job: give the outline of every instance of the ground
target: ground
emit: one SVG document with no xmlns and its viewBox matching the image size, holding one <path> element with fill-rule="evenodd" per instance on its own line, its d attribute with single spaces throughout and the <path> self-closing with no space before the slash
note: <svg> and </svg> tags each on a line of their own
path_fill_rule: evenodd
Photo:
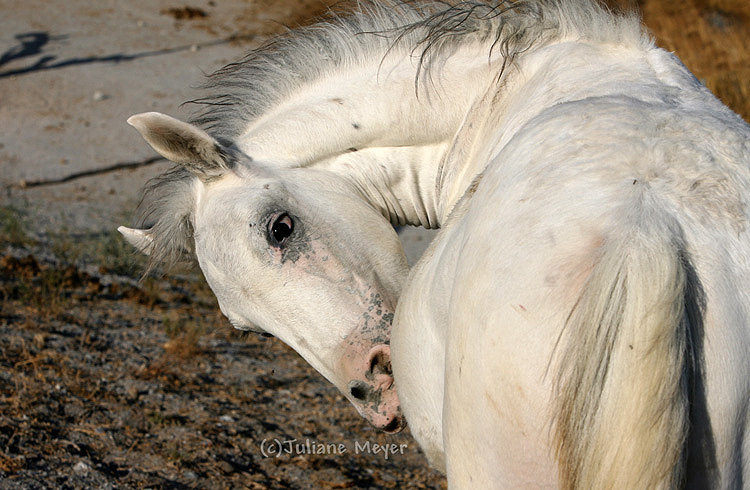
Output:
<svg viewBox="0 0 750 490">
<path fill-rule="evenodd" d="M 232 331 L 197 271 L 187 269 L 138 281 L 143 264 L 114 231 L 118 224 L 130 224 L 144 182 L 167 167 L 124 122 L 132 113 L 155 110 L 186 118 L 191 108 L 179 104 L 196 97 L 203 74 L 221 67 L 288 26 L 304 23 L 334 2 L 321 0 L 224 0 L 168 1 L 0 0 L 0 187 L 0 353 L 0 490 L 48 488 L 276 488 L 445 488 L 444 478 L 430 468 L 408 432 L 388 436 L 369 428 L 337 391 L 280 341 Z M 734 110 L 750 120 L 750 4 L 745 0 L 609 0 L 612 5 L 640 9 L 659 44 L 677 53 L 692 71 Z M 401 233 L 413 261 L 431 237 L 408 229 Z"/>
<path fill-rule="evenodd" d="M 230 329 L 219 315 L 214 299 L 202 282 L 188 272 L 160 280 L 150 279 L 138 285 L 111 265 L 87 272 L 74 267 L 44 263 L 15 249 L 0 259 L 0 297 L 3 301 L 0 329 L 0 489 L 63 488 L 249 488 L 253 489 L 388 488 L 445 488 L 441 476 L 429 468 L 409 434 L 386 435 L 368 427 L 338 391 L 281 342 L 255 335 L 243 336 Z"/>
</svg>

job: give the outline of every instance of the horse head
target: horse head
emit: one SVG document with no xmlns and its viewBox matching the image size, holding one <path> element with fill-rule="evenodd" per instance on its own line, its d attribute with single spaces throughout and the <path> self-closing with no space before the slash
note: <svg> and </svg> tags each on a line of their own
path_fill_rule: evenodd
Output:
<svg viewBox="0 0 750 490">
<path fill-rule="evenodd" d="M 286 343 L 343 392 L 364 418 L 377 428 L 393 432 L 405 427 L 390 367 L 390 328 L 393 314 L 408 268 L 397 234 L 382 214 L 359 196 L 355 185 L 330 171 L 301 168 L 283 168 L 254 160 L 230 144 L 220 142 L 199 128 L 161 114 L 149 113 L 132 116 L 129 121 L 158 153 L 180 166 L 161 179 L 147 223 L 143 229 L 118 228 L 130 243 L 156 260 L 184 251 L 195 257 L 220 306 L 222 312 L 236 328 L 272 334 Z"/>
</svg>

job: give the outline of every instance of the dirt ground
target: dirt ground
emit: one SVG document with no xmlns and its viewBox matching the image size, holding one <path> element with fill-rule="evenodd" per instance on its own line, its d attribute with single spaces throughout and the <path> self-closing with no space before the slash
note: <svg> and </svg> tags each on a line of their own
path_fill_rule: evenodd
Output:
<svg viewBox="0 0 750 490">
<path fill-rule="evenodd" d="M 0 431 L 0 489 L 87 488 L 239 488 L 262 489 L 377 488 L 444 488 L 442 477 L 429 468 L 409 434 L 386 435 L 368 427 L 342 396 L 283 343 L 255 335 L 242 336 L 227 326 L 206 286 L 190 274 L 167 280 L 148 279 L 141 285 L 103 266 L 88 272 L 53 261 L 45 263 L 14 248 L 0 259 Z"/>
<path fill-rule="evenodd" d="M 99 170 L 122 159 L 112 155 L 133 150 L 135 164 L 150 158 L 136 134 L 117 146 L 125 116 L 144 108 L 129 100 L 117 100 L 124 87 L 94 91 L 89 71 L 68 79 L 50 75 L 56 70 L 74 70 L 85 61 L 106 68 L 126 63 L 100 55 L 94 45 L 88 58 L 58 57 L 59 64 L 40 53 L 28 55 L 33 64 L 23 65 L 12 43 L 24 32 L 5 26 L 8 42 L 0 52 L 0 142 L 0 180 L 7 192 L 0 199 L 0 489 L 195 489 L 446 488 L 443 477 L 430 468 L 409 433 L 385 435 L 368 427 L 344 398 L 296 354 L 275 339 L 236 333 L 220 314 L 213 296 L 195 271 L 179 271 L 164 278 L 137 280 L 143 264 L 113 232 L 114 223 L 124 223 L 138 199 L 121 189 L 126 179 L 138 188 L 161 164 L 123 167 L 94 178 L 64 180 L 66 175 Z M 159 39 L 133 38 L 143 56 L 142 86 L 133 89 L 156 102 L 145 108 L 175 113 L 175 88 L 198 83 L 196 73 L 173 75 L 177 61 L 160 75 L 151 55 L 168 40 L 199 48 L 180 51 L 181 60 L 200 65 L 213 39 L 227 40 L 218 59 L 224 61 L 289 25 L 303 23 L 326 8 L 325 1 L 224 1 L 180 2 L 132 2 L 152 10 L 149 24 L 159 27 Z M 609 3 L 638 8 L 661 45 L 676 52 L 697 75 L 734 110 L 750 120 L 750 4 L 745 0 L 613 0 Z M 107 110 L 73 121 L 67 108 L 47 112 L 37 100 L 46 89 L 53 100 L 57 90 L 73 91 L 83 85 L 88 92 L 70 100 L 82 111 Z M 30 0 L 22 7 L 0 0 L 0 11 L 28 18 L 27 31 L 57 16 L 48 3 Z M 78 149 L 67 132 L 79 139 L 85 130 L 112 144 L 100 153 Z M 71 151 L 46 163 L 45 148 L 58 144 Z M 204 44 L 188 45 L 186 33 L 206 35 Z M 39 138 L 24 137 L 39 127 Z M 87 17 L 75 16 L 71 23 L 86 21 Z M 116 2 L 101 2 L 105 11 Z"/>
</svg>

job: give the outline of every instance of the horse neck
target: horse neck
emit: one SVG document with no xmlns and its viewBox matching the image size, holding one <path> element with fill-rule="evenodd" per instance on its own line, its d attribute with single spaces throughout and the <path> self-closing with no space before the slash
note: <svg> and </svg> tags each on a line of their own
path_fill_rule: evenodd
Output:
<svg viewBox="0 0 750 490">
<path fill-rule="evenodd" d="M 530 52 L 519 58 L 503 81 L 501 95 L 495 99 L 488 121 L 496 134 L 490 145 L 489 160 L 514 137 L 531 119 L 539 117 L 552 107 L 578 102 L 611 99 L 629 100 L 633 103 L 660 104 L 678 97 L 678 93 L 688 93 L 700 90 L 698 81 L 670 54 L 653 46 L 648 40 L 635 40 L 619 44 L 607 43 L 588 43 L 584 41 L 564 39 Z M 578 115 L 570 117 L 584 117 L 581 107 L 574 105 L 567 106 Z"/>
<path fill-rule="evenodd" d="M 394 225 L 408 225 L 421 226 L 429 229 L 439 227 L 441 222 L 439 195 L 437 187 L 439 164 L 446 152 L 447 142 L 412 146 L 384 147 L 374 147 L 344 154 L 317 163 L 315 167 L 331 171 L 350 182 L 364 200 L 368 202 Z"/>
<path fill-rule="evenodd" d="M 456 52 L 437 68 L 434 78 L 427 72 L 421 72 L 417 61 L 408 55 L 389 54 L 369 65 L 352 66 L 299 89 L 295 95 L 251 123 L 237 140 L 238 147 L 253 159 L 283 166 L 328 168 L 352 181 L 362 194 L 395 223 L 437 227 L 454 203 L 445 202 L 439 179 L 445 172 L 443 164 L 447 150 L 463 124 L 470 109 L 493 82 L 493 75 L 497 70 L 497 61 L 483 56 L 477 57 L 475 49 Z M 453 183 L 453 186 L 470 185 L 470 180 L 464 183 Z"/>
<path fill-rule="evenodd" d="M 506 68 L 501 81 L 497 77 L 503 62 L 499 55 L 488 57 L 476 55 L 487 52 L 487 47 L 467 46 L 418 78 L 419 68 L 412 58 L 387 55 L 380 64 L 354 66 L 304 87 L 288 100 L 252 123 L 238 140 L 239 147 L 254 159 L 290 167 L 309 166 L 329 169 L 352 181 L 361 194 L 394 223 L 436 227 L 441 226 L 461 199 L 470 194 L 486 165 L 527 122 L 553 106 L 577 100 L 613 95 L 642 99 L 663 97 L 663 62 L 671 66 L 672 61 L 654 60 L 654 51 L 644 56 L 644 44 L 626 43 L 619 47 L 561 39 L 518 57 Z"/>
</svg>

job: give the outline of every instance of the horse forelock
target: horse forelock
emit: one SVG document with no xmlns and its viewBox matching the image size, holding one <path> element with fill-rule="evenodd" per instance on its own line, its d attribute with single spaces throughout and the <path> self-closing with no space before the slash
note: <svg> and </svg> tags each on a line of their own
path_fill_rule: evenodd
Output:
<svg viewBox="0 0 750 490">
<path fill-rule="evenodd" d="M 149 229 L 152 242 L 149 251 L 149 259 L 146 274 L 159 266 L 171 267 L 179 262 L 194 262 L 193 218 L 196 202 L 195 184 L 200 180 L 185 167 L 175 167 L 150 181 L 139 207 L 140 215 L 139 228 Z"/>
<path fill-rule="evenodd" d="M 561 3 L 557 0 L 507 0 L 484 2 L 473 0 L 458 2 L 411 0 L 360 0 L 341 4 L 323 20 L 310 26 L 292 30 L 271 40 L 239 61 L 228 65 L 209 76 L 204 86 L 207 96 L 188 102 L 203 106 L 192 121 L 218 137 L 235 140 L 250 123 L 289 97 L 301 87 L 349 67 L 370 63 L 378 67 L 387 56 L 398 53 L 410 55 L 420 60 L 414 86 L 419 88 L 419 78 L 428 79 L 432 71 L 438 71 L 442 62 L 464 46 L 483 46 L 488 60 L 498 51 L 505 61 L 501 71 L 520 54 L 561 37 L 585 38 L 600 42 L 650 43 L 636 16 L 614 14 L 593 0 L 577 0 Z"/>
</svg>

